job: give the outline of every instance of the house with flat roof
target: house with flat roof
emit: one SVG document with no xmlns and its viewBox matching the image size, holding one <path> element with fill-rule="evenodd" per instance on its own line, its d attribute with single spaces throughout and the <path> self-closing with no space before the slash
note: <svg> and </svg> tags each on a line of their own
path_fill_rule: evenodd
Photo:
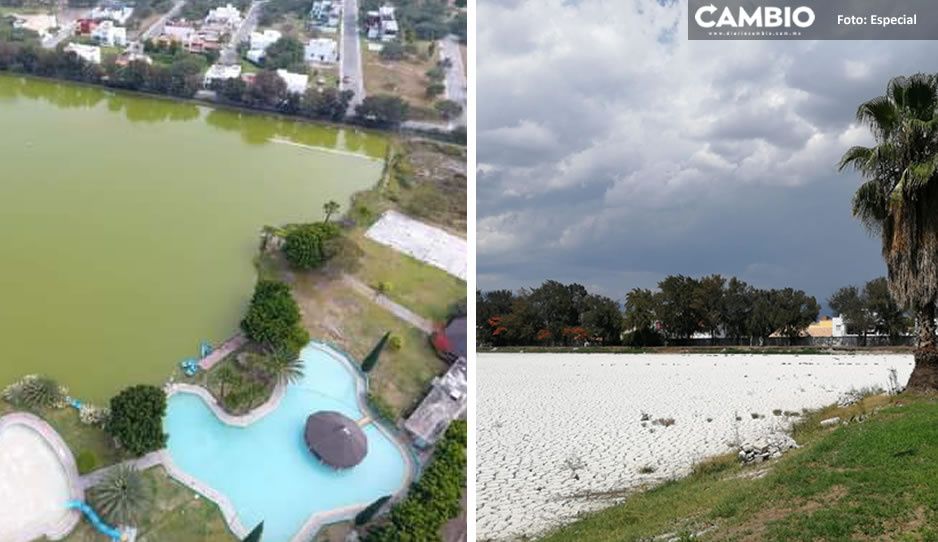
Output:
<svg viewBox="0 0 938 542">
<path fill-rule="evenodd" d="M 242 23 L 242 17 L 239 9 L 230 4 L 215 8 L 210 10 L 204 21 L 206 25 L 219 25 L 231 30 L 235 29 Z"/>
<path fill-rule="evenodd" d="M 337 41 L 327 38 L 310 39 L 304 48 L 304 55 L 307 63 L 320 64 L 335 64 L 338 59 Z"/>
<path fill-rule="evenodd" d="M 309 75 L 290 72 L 284 69 L 278 69 L 276 72 L 279 77 L 285 82 L 289 93 L 300 94 L 305 93 L 309 83 Z"/>
<path fill-rule="evenodd" d="M 211 88 L 213 83 L 229 79 L 235 79 L 240 77 L 242 69 L 241 64 L 231 65 L 213 64 L 207 71 L 204 76 L 203 84 L 205 88 Z"/>
<path fill-rule="evenodd" d="M 124 47 L 127 43 L 127 39 L 126 28 L 118 26 L 111 20 L 106 20 L 98 24 L 91 33 L 91 37 L 98 43 L 112 47 Z"/>
<path fill-rule="evenodd" d="M 101 50 L 99 46 L 86 45 L 75 43 L 70 43 L 64 47 L 64 51 L 68 53 L 73 53 L 84 61 L 96 64 L 101 64 Z"/>
<path fill-rule="evenodd" d="M 423 448 L 429 447 L 435 444 L 453 421 L 465 416 L 467 407 L 467 362 L 465 357 L 459 357 L 444 375 L 434 378 L 429 392 L 404 424 L 404 428 L 412 437 L 416 446 Z"/>
<path fill-rule="evenodd" d="M 129 20 L 133 13 L 133 8 L 119 3 L 111 3 L 107 4 L 103 4 L 94 8 L 91 13 L 91 18 L 96 21 L 107 20 L 113 21 L 119 25 L 123 25 Z"/>
</svg>

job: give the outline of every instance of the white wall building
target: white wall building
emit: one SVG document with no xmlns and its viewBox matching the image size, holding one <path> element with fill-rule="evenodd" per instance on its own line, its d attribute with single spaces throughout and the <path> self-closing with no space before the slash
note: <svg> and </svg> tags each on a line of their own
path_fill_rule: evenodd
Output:
<svg viewBox="0 0 938 542">
<path fill-rule="evenodd" d="M 261 32 L 252 32 L 250 36 L 250 49 L 255 49 L 266 50 L 268 47 L 282 38 L 282 33 L 276 30 L 268 29 Z"/>
<path fill-rule="evenodd" d="M 80 58 L 88 62 L 99 64 L 101 63 L 101 51 L 100 47 L 75 43 L 70 43 L 64 47 L 64 52 L 71 52 L 75 54 Z"/>
<path fill-rule="evenodd" d="M 320 64 L 333 64 L 337 62 L 338 58 L 338 50 L 336 41 L 328 38 L 320 38 L 316 39 L 311 39 L 306 45 L 304 49 L 306 62 Z"/>
<path fill-rule="evenodd" d="M 236 28 L 241 24 L 242 20 L 241 14 L 239 10 L 231 4 L 210 10 L 205 19 L 205 24 L 217 24 L 222 25 L 232 30 Z"/>
<path fill-rule="evenodd" d="M 123 25 L 131 16 L 133 12 L 133 8 L 125 6 L 103 6 L 95 7 L 91 13 L 91 18 L 97 21 L 100 20 L 110 20 L 114 21 L 118 24 Z"/>
<path fill-rule="evenodd" d="M 206 72 L 203 83 L 206 88 L 210 87 L 215 82 L 230 79 L 234 79 L 240 77 L 242 69 L 241 64 L 229 65 L 214 64 Z"/>
<path fill-rule="evenodd" d="M 111 20 L 105 20 L 92 31 L 91 37 L 99 43 L 113 47 L 121 47 L 127 44 L 126 28 L 118 26 Z"/>
<path fill-rule="evenodd" d="M 286 84 L 288 92 L 298 94 L 305 93 L 309 83 L 309 76 L 306 74 L 293 73 L 283 69 L 278 69 L 276 73 Z"/>
</svg>

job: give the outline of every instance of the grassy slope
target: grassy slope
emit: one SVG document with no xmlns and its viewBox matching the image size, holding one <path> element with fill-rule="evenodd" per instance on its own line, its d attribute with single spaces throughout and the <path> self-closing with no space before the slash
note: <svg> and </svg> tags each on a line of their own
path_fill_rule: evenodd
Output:
<svg viewBox="0 0 938 542">
<path fill-rule="evenodd" d="M 772 463 L 741 468 L 731 455 L 700 465 L 690 477 L 668 483 L 629 498 L 624 504 L 590 515 L 545 537 L 549 541 L 618 541 L 639 540 L 668 533 L 688 539 L 697 532 L 697 540 L 767 540 L 771 541 L 858 540 L 938 540 L 938 398 L 905 395 L 894 398 L 879 396 L 866 398 L 861 404 L 843 409 L 831 407 L 806 417 L 794 434 L 803 447 Z M 868 418 L 836 429 L 820 429 L 818 421 L 832 416 Z"/>
</svg>

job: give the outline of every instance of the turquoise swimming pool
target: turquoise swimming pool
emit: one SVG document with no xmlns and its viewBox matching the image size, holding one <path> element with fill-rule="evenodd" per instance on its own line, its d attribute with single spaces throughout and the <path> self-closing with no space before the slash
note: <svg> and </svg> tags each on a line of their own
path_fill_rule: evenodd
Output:
<svg viewBox="0 0 938 542">
<path fill-rule="evenodd" d="M 365 416 L 358 406 L 356 391 L 357 376 L 352 368 L 313 343 L 300 353 L 305 365 L 303 381 L 289 387 L 277 409 L 245 428 L 231 426 L 219 420 L 199 396 L 183 392 L 173 394 L 169 399 L 164 429 L 169 434 L 168 451 L 176 467 L 226 496 L 233 506 L 242 524 L 248 529 L 264 520 L 264 540 L 271 542 L 288 542 L 313 515 L 356 505 L 367 505 L 382 496 L 398 492 L 406 481 L 409 466 L 401 451 L 373 422 L 363 427 L 368 440 L 368 453 L 362 463 L 348 470 L 336 471 L 318 461 L 307 449 L 303 437 L 305 421 L 309 415 L 320 410 L 335 410 L 357 421 Z"/>
</svg>

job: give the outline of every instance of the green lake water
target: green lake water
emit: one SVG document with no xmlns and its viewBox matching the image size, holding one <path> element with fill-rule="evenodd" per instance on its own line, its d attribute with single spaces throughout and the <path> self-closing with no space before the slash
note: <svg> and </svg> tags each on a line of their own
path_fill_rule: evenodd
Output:
<svg viewBox="0 0 938 542">
<path fill-rule="evenodd" d="M 75 397 L 102 402 L 128 384 L 162 382 L 182 359 L 196 355 L 201 339 L 218 343 L 234 333 L 256 279 L 252 261 L 263 225 L 321 219 L 323 203 L 333 198 L 346 208 L 352 193 L 372 186 L 380 177 L 387 140 L 380 135 L 123 94 L 69 84 L 0 76 L 0 387 L 27 373 L 47 374 L 68 386 Z"/>
</svg>

